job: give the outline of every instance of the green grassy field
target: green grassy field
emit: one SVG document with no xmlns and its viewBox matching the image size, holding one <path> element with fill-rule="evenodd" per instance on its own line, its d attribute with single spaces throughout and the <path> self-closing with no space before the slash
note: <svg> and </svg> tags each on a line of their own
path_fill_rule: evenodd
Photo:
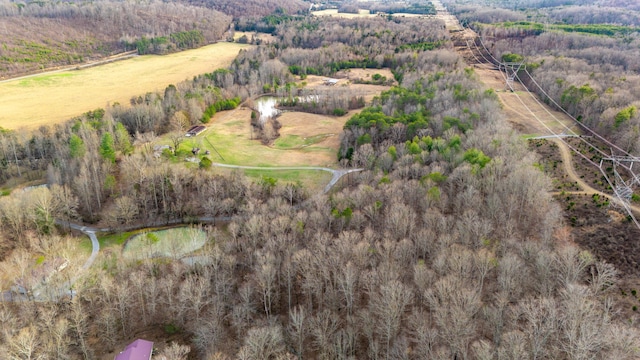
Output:
<svg viewBox="0 0 640 360">
<path fill-rule="evenodd" d="M 102 249 L 115 246 L 122 246 L 126 241 L 130 237 L 138 233 L 139 232 L 126 232 L 122 233 L 118 233 L 101 235 L 98 236 L 98 240 L 100 244 L 100 248 Z"/>
<path fill-rule="evenodd" d="M 298 181 L 310 190 L 316 190 L 318 191 L 324 188 L 329 182 L 332 176 L 329 172 L 322 171 L 288 170 L 267 171 L 259 170 L 244 170 L 244 174 L 249 177 L 254 178 L 257 182 L 263 177 L 270 177 L 278 180 L 278 184 L 285 183 L 294 183 Z"/>
<path fill-rule="evenodd" d="M 143 233 L 139 234 L 128 240 L 123 251 L 123 257 L 130 259 L 142 259 L 156 257 L 167 257 L 178 258 L 199 249 L 204 246 L 207 240 L 206 233 L 199 228 L 182 227 Z"/>
<path fill-rule="evenodd" d="M 131 97 L 157 91 L 162 93 L 168 84 L 176 84 L 197 75 L 228 66 L 241 49 L 250 46 L 234 43 L 222 42 L 199 48 L 162 56 L 154 55 L 147 55 L 84 69 L 42 74 L 0 82 L 0 127 L 11 129 L 30 128 L 62 122 L 93 109 L 102 108 L 115 102 L 128 104 Z"/>
<path fill-rule="evenodd" d="M 287 113 L 281 117 L 282 124 L 281 137 L 269 146 L 263 144 L 258 140 L 253 139 L 249 123 L 250 109 L 239 108 L 235 110 L 218 113 L 208 126 L 207 130 L 203 134 L 190 138 L 186 138 L 179 148 L 180 158 L 173 161 L 180 161 L 185 157 L 192 157 L 191 149 L 196 147 L 201 149 L 201 155 L 207 150 L 211 151 L 209 157 L 213 162 L 236 165 L 271 167 L 284 166 L 319 166 L 330 167 L 335 166 L 337 149 L 339 145 L 336 133 L 340 132 L 347 117 L 339 118 L 312 114 L 298 113 Z M 170 144 L 169 135 L 161 141 L 165 144 Z"/>
<path fill-rule="evenodd" d="M 296 149 L 302 149 L 318 143 L 333 135 L 331 134 L 320 134 L 309 137 L 304 137 L 297 135 L 289 135 L 279 138 L 274 141 L 274 147 L 277 149 L 287 150 Z"/>
</svg>

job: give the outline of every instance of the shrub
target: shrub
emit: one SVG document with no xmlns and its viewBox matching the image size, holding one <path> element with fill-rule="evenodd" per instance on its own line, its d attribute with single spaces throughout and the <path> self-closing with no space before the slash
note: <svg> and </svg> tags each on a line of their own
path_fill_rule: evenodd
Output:
<svg viewBox="0 0 640 360">
<path fill-rule="evenodd" d="M 335 108 L 333 111 L 333 115 L 336 116 L 342 116 L 346 114 L 347 112 L 347 111 L 341 108 Z"/>
<path fill-rule="evenodd" d="M 206 156 L 202 158 L 199 164 L 199 168 L 203 169 L 207 169 L 211 168 L 212 165 L 212 161 Z"/>
</svg>

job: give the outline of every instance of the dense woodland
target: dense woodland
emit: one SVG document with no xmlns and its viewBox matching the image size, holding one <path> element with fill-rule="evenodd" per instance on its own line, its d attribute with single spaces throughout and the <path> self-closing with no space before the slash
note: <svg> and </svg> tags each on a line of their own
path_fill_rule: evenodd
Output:
<svg viewBox="0 0 640 360">
<path fill-rule="evenodd" d="M 486 16 L 492 12 L 486 9 L 461 6 L 453 9 L 463 12 L 466 20 L 485 38 L 485 44 L 497 59 L 512 53 L 524 56 L 528 71 L 532 77 L 522 71 L 521 78 L 544 99 L 551 103 L 547 95 L 587 126 L 610 139 L 627 151 L 637 153 L 640 149 L 639 137 L 640 119 L 636 110 L 638 106 L 635 91 L 640 84 L 640 69 L 639 54 L 640 34 L 637 30 L 639 12 L 628 8 L 617 8 L 613 13 L 596 7 L 568 7 L 536 10 L 538 18 L 522 22 L 527 17 L 525 13 L 511 10 L 502 10 L 495 12 L 493 17 Z M 623 17 L 614 17 L 618 13 L 625 12 Z M 543 89 L 545 93 L 538 89 L 534 81 Z M 557 23 L 560 18 L 563 22 Z"/>
<path fill-rule="evenodd" d="M 190 265 L 168 260 L 124 261 L 117 252 L 108 254 L 75 284 L 77 295 L 71 301 L 0 303 L 0 351 L 11 358 L 92 359 L 153 326 L 178 334 L 180 343 L 157 358 L 183 360 L 185 352 L 197 359 L 283 359 L 291 357 L 321 359 L 636 359 L 640 348 L 636 318 L 620 312 L 613 296 L 619 275 L 615 268 L 575 246 L 550 193 L 550 180 L 534 166 L 536 158 L 502 118 L 494 91 L 484 88 L 451 47 L 443 23 L 434 19 L 302 19 L 290 19 L 276 27 L 277 42 L 241 52 L 230 68 L 198 76 L 192 81 L 168 86 L 163 93 L 142 94 L 129 103 L 89 112 L 66 124 L 29 133 L 3 131 L 0 135 L 0 180 L 46 176 L 52 187 L 0 197 L 0 251 L 6 271 L 22 271 L 21 284 L 34 287 L 27 270 L 34 255 L 45 254 L 60 238 L 54 219 L 95 222 L 111 226 L 201 217 L 232 217 L 224 226 L 206 228 L 211 241 L 205 252 L 206 265 Z M 314 194 L 296 185 L 250 181 L 238 175 L 221 176 L 208 169 L 188 169 L 152 155 L 152 136 L 206 121 L 209 113 L 261 93 L 294 91 L 293 78 L 313 72 L 326 75 L 355 64 L 359 67 L 390 67 L 400 85 L 378 95 L 372 104 L 346 123 L 338 156 L 342 165 L 366 168 L 346 186 L 328 195 Z"/>
<path fill-rule="evenodd" d="M 234 18 L 267 16 L 275 12 L 292 14 L 305 13 L 310 7 L 310 3 L 300 0 L 246 0 L 242 1 L 230 0 L 182 0 L 182 2 L 197 5 L 205 6 L 233 16 Z"/>
</svg>

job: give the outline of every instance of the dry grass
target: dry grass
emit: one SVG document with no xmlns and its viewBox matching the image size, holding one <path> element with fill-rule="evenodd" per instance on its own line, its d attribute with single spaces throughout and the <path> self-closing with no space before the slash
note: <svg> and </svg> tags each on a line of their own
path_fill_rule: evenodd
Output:
<svg viewBox="0 0 640 360">
<path fill-rule="evenodd" d="M 550 135 L 549 128 L 555 133 L 562 133 L 568 127 L 579 134 L 580 131 L 566 114 L 561 113 L 546 106 L 542 108 L 535 99 L 525 91 L 525 88 L 520 84 L 514 81 L 514 87 L 516 94 L 506 89 L 506 84 L 503 76 L 496 70 L 492 70 L 475 68 L 474 70 L 480 80 L 490 88 L 495 89 L 504 111 L 507 120 L 515 128 L 522 133 L 536 135 Z"/>
<path fill-rule="evenodd" d="M 346 87 L 349 89 L 353 90 L 353 95 L 362 96 L 364 97 L 366 102 L 369 103 L 373 97 L 379 95 L 382 91 L 389 90 L 390 86 L 366 84 L 355 84 L 351 82 L 356 79 L 365 80 L 371 80 L 371 76 L 376 73 L 378 73 L 384 76 L 388 79 L 393 79 L 393 75 L 389 69 L 350 69 L 338 72 L 334 77 L 339 80 L 337 84 L 332 87 L 324 85 L 324 80 L 328 77 L 310 75 L 304 80 L 297 81 L 300 83 L 306 83 L 305 88 L 310 89 L 319 88 L 323 90 L 330 90 L 335 87 Z"/>
<path fill-rule="evenodd" d="M 359 14 L 345 13 L 338 13 L 338 9 L 325 9 L 327 10 L 313 11 L 312 14 L 316 16 L 331 16 L 345 18 L 368 17 L 373 17 L 378 15 L 368 13 L 370 11 L 361 9 L 359 10 Z"/>
<path fill-rule="evenodd" d="M 336 77 L 341 78 L 345 78 L 351 81 L 373 81 L 372 76 L 376 74 L 379 74 L 383 76 L 387 79 L 393 81 L 394 84 L 397 84 L 394 79 L 394 76 L 390 69 L 386 68 L 378 69 L 369 69 L 355 68 L 353 69 L 348 69 L 339 71 L 336 75 Z"/>
<path fill-rule="evenodd" d="M 323 16 L 330 16 L 344 18 L 370 17 L 380 16 L 375 14 L 370 14 L 369 10 L 364 9 L 360 9 L 358 14 L 346 13 L 338 13 L 338 9 L 325 9 L 327 10 L 313 11 L 312 13 L 313 15 L 322 17 Z M 425 17 L 428 15 L 419 14 L 399 13 L 395 13 L 391 16 L 398 17 Z"/>
<path fill-rule="evenodd" d="M 90 110 L 104 107 L 113 102 L 128 103 L 131 97 L 157 91 L 162 92 L 167 85 L 177 83 L 197 75 L 228 66 L 237 55 L 239 50 L 249 45 L 222 42 L 200 48 L 163 56 L 147 55 L 82 70 L 58 72 L 33 76 L 0 83 L 0 127 L 12 129 L 25 128 L 35 128 L 39 126 L 62 122 Z"/>
<path fill-rule="evenodd" d="M 240 108 L 232 111 L 218 113 L 213 119 L 206 133 L 188 141 L 202 144 L 201 148 L 206 148 L 208 144 L 202 137 L 206 137 L 216 148 L 224 160 L 218 157 L 215 153 L 210 154 L 213 161 L 239 165 L 262 166 L 331 166 L 336 164 L 336 155 L 339 145 L 339 136 L 345 123 L 355 112 L 339 117 L 327 116 L 296 112 L 288 112 L 279 117 L 282 126 L 280 130 L 281 138 L 296 136 L 303 138 L 324 134 L 331 134 L 324 139 L 309 146 L 297 149 L 279 149 L 274 146 L 263 146 L 260 141 L 251 139 L 250 116 L 251 110 L 247 108 Z"/>
<path fill-rule="evenodd" d="M 280 137 L 273 145 L 265 146 L 258 140 L 253 139 L 250 124 L 251 109 L 244 107 L 217 113 L 208 125 L 208 130 L 203 134 L 195 138 L 191 138 L 182 145 L 189 149 L 196 147 L 203 149 L 210 148 L 209 141 L 220 154 L 213 151 L 210 156 L 212 161 L 228 164 L 252 166 L 313 166 L 332 167 L 336 165 L 341 132 L 347 120 L 361 110 L 350 110 L 346 115 L 339 117 L 298 112 L 285 112 L 278 118 L 281 124 Z M 344 86 L 365 97 L 367 101 L 389 87 L 385 86 L 362 84 L 352 84 L 345 78 L 337 86 Z M 324 77 L 310 76 L 305 80 L 307 88 L 319 87 L 332 88 L 322 85 Z M 392 74 L 387 70 L 383 69 L 356 70 L 361 77 L 367 73 L 379 73 L 385 76 Z"/>
</svg>

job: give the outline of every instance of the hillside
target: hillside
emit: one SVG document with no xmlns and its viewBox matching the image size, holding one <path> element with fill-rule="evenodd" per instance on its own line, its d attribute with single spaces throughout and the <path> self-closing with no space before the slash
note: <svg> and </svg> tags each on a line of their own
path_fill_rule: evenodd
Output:
<svg viewBox="0 0 640 360">
<path fill-rule="evenodd" d="M 205 6 L 225 13 L 231 15 L 235 18 L 242 17 L 256 17 L 269 15 L 277 11 L 289 14 L 295 14 L 307 11 L 311 3 L 300 0 L 248 0 L 244 1 L 230 0 L 180 0 L 183 2 L 191 4 Z"/>
<path fill-rule="evenodd" d="M 151 40 L 156 39 L 154 53 L 164 53 L 199 46 L 224 39 L 232 18 L 214 10 L 175 3 L 167 3 L 156 1 L 141 3 L 109 1 L 110 0 L 88 3 L 81 2 L 39 3 L 18 4 L 3 0 L 0 4 L 0 43 L 0 78 L 12 77 L 16 75 L 35 72 L 54 67 L 61 67 L 79 64 L 129 50 L 135 50 L 138 46 L 137 42 L 144 37 Z"/>
</svg>

